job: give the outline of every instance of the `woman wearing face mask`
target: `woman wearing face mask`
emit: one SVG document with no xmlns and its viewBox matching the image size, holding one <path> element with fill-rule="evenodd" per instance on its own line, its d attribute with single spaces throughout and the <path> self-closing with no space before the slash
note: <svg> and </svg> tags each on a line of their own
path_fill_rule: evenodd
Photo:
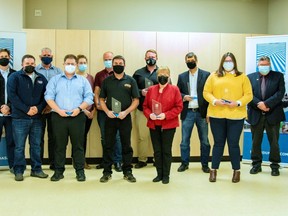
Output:
<svg viewBox="0 0 288 216">
<path fill-rule="evenodd" d="M 209 102 L 207 113 L 210 119 L 210 125 L 214 140 L 214 144 L 212 152 L 212 167 L 209 179 L 210 182 L 216 182 L 217 170 L 219 167 L 221 159 L 223 155 L 224 147 L 227 140 L 229 153 L 233 171 L 232 182 L 236 183 L 240 181 L 240 153 L 239 140 L 243 128 L 244 120 L 247 116 L 246 105 L 253 99 L 252 90 L 250 82 L 247 76 L 238 70 L 235 56 L 229 52 L 223 55 L 219 67 L 217 71 L 209 76 L 205 84 L 203 94 L 204 98 Z"/>
<path fill-rule="evenodd" d="M 172 153 L 171 149 L 176 128 L 179 126 L 179 122 L 178 115 L 182 112 L 183 104 L 180 92 L 178 88 L 169 83 L 170 75 L 170 71 L 168 67 L 160 67 L 157 72 L 157 77 L 159 84 L 149 87 L 147 94 L 145 98 L 143 106 L 143 110 L 144 114 L 148 120 L 147 125 L 149 127 L 154 153 L 155 163 L 157 175 L 153 180 L 153 182 L 157 182 L 162 181 L 163 184 L 168 184 L 169 182 L 170 169 L 172 160 Z"/>
<path fill-rule="evenodd" d="M 87 70 L 88 64 L 87 66 L 88 61 L 86 56 L 84 55 L 78 55 L 77 58 L 78 65 L 78 69 L 77 74 L 80 75 L 84 76 L 87 79 L 91 86 L 93 93 L 94 91 L 94 80 L 93 76 L 88 73 Z M 84 153 L 86 153 L 87 143 L 87 136 L 90 129 L 95 112 L 95 108 L 94 104 L 92 105 L 91 105 L 83 111 L 86 116 L 85 132 L 84 139 Z M 85 161 L 85 169 L 91 169 L 91 167 Z"/>
</svg>

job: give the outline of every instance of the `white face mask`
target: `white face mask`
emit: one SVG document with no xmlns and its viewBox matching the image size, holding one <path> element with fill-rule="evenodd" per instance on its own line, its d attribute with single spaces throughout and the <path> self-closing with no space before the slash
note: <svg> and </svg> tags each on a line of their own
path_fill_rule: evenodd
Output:
<svg viewBox="0 0 288 216">
<path fill-rule="evenodd" d="M 234 68 L 234 63 L 232 62 L 224 62 L 223 65 L 224 70 L 229 72 L 233 70 Z"/>
<path fill-rule="evenodd" d="M 270 66 L 258 66 L 258 69 L 261 74 L 265 76 L 266 75 L 270 72 Z"/>
<path fill-rule="evenodd" d="M 65 65 L 65 71 L 70 74 L 73 74 L 75 72 L 76 68 L 76 66 L 72 65 Z"/>
</svg>

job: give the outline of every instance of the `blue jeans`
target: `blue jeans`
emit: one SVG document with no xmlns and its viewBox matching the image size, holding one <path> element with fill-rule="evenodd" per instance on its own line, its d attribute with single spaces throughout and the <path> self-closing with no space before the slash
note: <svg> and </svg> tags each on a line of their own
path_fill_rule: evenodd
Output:
<svg viewBox="0 0 288 216">
<path fill-rule="evenodd" d="M 214 118 L 210 117 L 210 125 L 214 140 L 214 144 L 212 154 L 212 169 L 218 169 L 220 164 L 221 159 L 223 155 L 225 144 L 227 140 L 228 146 L 229 154 L 233 170 L 239 170 L 240 168 L 240 153 L 239 140 L 243 129 L 244 119 L 239 120 L 235 120 L 223 118 Z"/>
<path fill-rule="evenodd" d="M 190 139 L 194 125 L 195 123 L 197 128 L 198 134 L 198 136 L 200 140 L 201 162 L 202 166 L 208 166 L 208 163 L 210 151 L 211 147 L 208 138 L 208 123 L 207 123 L 205 118 L 202 118 L 200 113 L 198 112 L 193 112 L 192 110 L 188 110 L 186 118 L 182 121 L 182 140 L 180 145 L 181 151 L 181 155 L 182 163 L 186 165 L 190 164 L 189 163 L 190 155 Z"/>
<path fill-rule="evenodd" d="M 106 145 L 105 136 L 105 128 L 106 114 L 105 112 L 101 110 L 97 110 L 97 119 L 100 130 L 101 136 L 101 141 L 103 152 L 104 150 L 104 146 Z M 116 134 L 116 138 L 114 151 L 113 160 L 114 163 L 122 163 L 122 146 L 121 144 L 119 130 L 118 130 Z"/>
<path fill-rule="evenodd" d="M 41 165 L 41 160 L 40 155 L 41 151 L 40 142 L 41 144 L 42 127 L 42 123 L 40 119 L 12 119 L 13 136 L 15 144 L 14 161 L 14 174 L 23 174 L 26 168 L 25 151 L 25 144 L 27 136 L 29 135 L 30 153 L 31 164 L 31 168 L 32 172 L 39 172 L 42 170 Z"/>
</svg>

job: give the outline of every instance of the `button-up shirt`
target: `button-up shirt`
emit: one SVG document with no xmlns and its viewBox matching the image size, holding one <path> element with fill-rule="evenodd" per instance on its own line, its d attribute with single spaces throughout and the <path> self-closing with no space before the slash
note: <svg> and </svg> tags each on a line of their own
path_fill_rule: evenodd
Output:
<svg viewBox="0 0 288 216">
<path fill-rule="evenodd" d="M 7 70 L 5 70 L 5 71 L 0 69 L 1 74 L 3 77 L 5 81 L 5 104 L 7 104 L 8 97 L 7 96 L 7 83 L 9 71 L 9 66 Z"/>
<path fill-rule="evenodd" d="M 58 74 L 61 74 L 63 71 L 59 68 L 55 66 L 51 65 L 50 65 L 49 69 L 47 69 L 41 64 L 40 64 L 35 67 L 35 69 L 36 71 L 41 74 L 44 75 L 44 76 L 47 80 L 48 81 L 54 76 Z"/>
<path fill-rule="evenodd" d="M 190 91 L 189 93 L 192 99 L 192 101 L 189 101 L 188 109 L 189 108 L 197 108 L 199 107 L 198 102 L 197 91 L 197 87 L 198 71 L 198 67 L 197 70 L 194 74 L 191 74 L 189 71 L 189 81 L 188 86 L 189 84 L 188 88 Z"/>
</svg>

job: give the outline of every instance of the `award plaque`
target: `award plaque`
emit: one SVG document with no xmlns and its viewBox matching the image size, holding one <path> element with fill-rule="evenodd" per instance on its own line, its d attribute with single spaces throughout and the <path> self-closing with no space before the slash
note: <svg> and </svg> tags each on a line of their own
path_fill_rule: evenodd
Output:
<svg viewBox="0 0 288 216">
<path fill-rule="evenodd" d="M 153 85 L 153 81 L 149 80 L 151 79 L 145 78 L 145 88 L 147 89 L 151 86 Z"/>
<path fill-rule="evenodd" d="M 152 99 L 152 111 L 156 116 L 162 113 L 162 105 L 159 101 L 158 103 L 157 101 Z"/>
<path fill-rule="evenodd" d="M 121 102 L 112 97 L 112 110 L 115 116 L 118 117 L 118 116 L 121 111 Z"/>
</svg>

